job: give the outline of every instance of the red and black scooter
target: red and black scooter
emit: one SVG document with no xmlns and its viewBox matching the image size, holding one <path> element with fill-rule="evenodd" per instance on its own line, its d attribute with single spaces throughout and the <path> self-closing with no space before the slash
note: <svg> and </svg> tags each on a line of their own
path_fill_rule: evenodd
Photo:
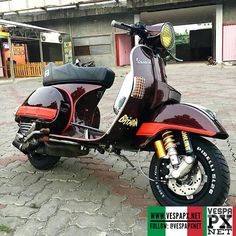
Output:
<svg viewBox="0 0 236 236">
<path fill-rule="evenodd" d="M 114 110 L 116 117 L 110 128 L 105 131 L 99 129 L 100 115 L 98 104 L 105 91 L 112 86 L 115 75 L 112 70 L 100 67 L 88 68 L 78 67 L 71 64 L 60 66 L 49 64 L 46 68 L 42 87 L 33 92 L 17 110 L 15 120 L 19 125 L 19 129 L 13 142 L 14 146 L 27 155 L 31 164 L 38 169 L 48 169 L 54 166 L 59 160 L 61 156 L 68 157 L 83 156 L 89 153 L 90 149 L 95 149 L 101 153 L 112 152 L 120 156 L 122 150 L 139 151 L 153 151 L 154 155 L 150 163 L 149 177 L 152 190 L 155 197 L 162 205 L 223 205 L 228 193 L 230 180 L 228 167 L 224 157 L 215 145 L 201 136 L 224 139 L 229 136 L 211 111 L 196 105 L 180 103 L 181 94 L 173 88 L 167 84 L 165 65 L 163 59 L 174 45 L 174 34 L 173 27 L 168 23 L 149 26 L 140 24 L 130 25 L 114 21 L 111 26 L 127 30 L 132 35 L 139 35 L 141 44 L 132 49 L 130 57 L 131 71 L 126 77 L 114 105 Z M 130 163 L 127 157 L 125 160 Z"/>
</svg>

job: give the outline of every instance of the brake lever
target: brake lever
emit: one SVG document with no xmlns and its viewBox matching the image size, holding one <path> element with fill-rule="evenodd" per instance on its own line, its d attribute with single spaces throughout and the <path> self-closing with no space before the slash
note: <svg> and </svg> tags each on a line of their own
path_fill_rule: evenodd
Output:
<svg viewBox="0 0 236 236">
<path fill-rule="evenodd" d="M 183 60 L 176 57 L 169 51 L 167 49 L 168 54 L 175 60 L 178 62 L 183 62 Z"/>
</svg>

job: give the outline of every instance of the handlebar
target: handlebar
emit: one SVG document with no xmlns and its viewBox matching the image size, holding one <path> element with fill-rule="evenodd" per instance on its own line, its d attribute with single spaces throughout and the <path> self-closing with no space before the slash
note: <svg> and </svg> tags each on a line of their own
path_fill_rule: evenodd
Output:
<svg viewBox="0 0 236 236">
<path fill-rule="evenodd" d="M 132 28 L 132 26 L 124 23 L 113 20 L 111 23 L 111 26 L 117 28 L 125 30 L 131 30 Z"/>
<path fill-rule="evenodd" d="M 147 38 L 148 35 L 143 24 L 137 23 L 139 24 L 134 24 L 130 25 L 122 22 L 119 22 L 114 20 L 111 22 L 111 26 L 114 27 L 124 30 L 126 30 L 132 35 L 137 35 L 142 38 L 144 39 Z"/>
<path fill-rule="evenodd" d="M 156 41 L 155 40 L 156 35 L 152 36 L 153 35 L 149 32 L 152 32 L 152 26 L 150 27 L 146 26 L 146 25 L 141 23 L 131 24 L 131 25 L 121 22 L 119 22 L 115 20 L 114 19 L 111 23 L 111 26 L 117 28 L 128 31 L 130 35 L 138 35 L 141 39 L 141 43 L 148 46 L 153 49 L 154 52 L 157 53 L 163 53 L 164 58 L 167 55 L 164 55 L 163 50 L 169 54 L 173 59 L 180 62 L 184 60 L 182 60 L 177 58 L 167 49 L 162 46 L 163 45 L 158 46 Z M 154 25 L 154 32 L 156 31 L 158 37 L 160 34 L 164 23 L 162 23 L 160 24 Z M 154 41 L 152 40 L 154 37 Z"/>
</svg>

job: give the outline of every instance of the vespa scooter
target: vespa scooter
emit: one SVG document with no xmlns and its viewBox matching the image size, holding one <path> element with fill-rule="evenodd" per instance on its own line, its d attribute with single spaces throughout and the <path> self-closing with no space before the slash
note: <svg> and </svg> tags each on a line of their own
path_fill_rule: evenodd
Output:
<svg viewBox="0 0 236 236">
<path fill-rule="evenodd" d="M 158 202 L 163 205 L 222 205 L 225 201 L 228 194 L 230 181 L 229 169 L 224 157 L 215 145 L 203 137 L 226 139 L 228 134 L 217 120 L 213 112 L 198 105 L 180 103 L 181 94 L 167 83 L 164 59 L 169 53 L 174 44 L 175 35 L 172 25 L 168 23 L 152 25 L 135 24 L 130 25 L 113 20 L 112 26 L 128 31 L 130 35 L 138 35 L 141 43 L 133 48 L 130 55 L 131 70 L 124 81 L 114 105 L 114 110 L 116 117 L 109 129 L 105 131 L 99 129 L 100 121 L 100 113 L 98 104 L 105 91 L 112 86 L 115 75 L 112 70 L 101 67 L 78 67 L 71 64 L 56 66 L 51 63 L 46 67 L 43 83 L 43 87 L 36 89 L 25 101 L 16 112 L 15 119 L 19 126 L 13 145 L 28 156 L 30 163 L 37 169 L 50 169 L 59 161 L 60 157 L 74 157 L 87 155 L 91 149 L 96 149 L 99 153 L 112 152 L 120 156 L 123 149 L 135 152 L 147 151 L 154 152 L 150 165 L 149 176 L 150 184 L 154 195 Z M 126 156 L 125 160 L 131 164 Z"/>
</svg>

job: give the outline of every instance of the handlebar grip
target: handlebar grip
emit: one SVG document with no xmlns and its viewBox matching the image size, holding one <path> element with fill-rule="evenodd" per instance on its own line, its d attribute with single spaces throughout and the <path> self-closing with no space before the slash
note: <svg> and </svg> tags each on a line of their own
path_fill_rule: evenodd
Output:
<svg viewBox="0 0 236 236">
<path fill-rule="evenodd" d="M 130 29 L 129 25 L 124 24 L 124 23 L 113 20 L 111 23 L 111 26 L 117 28 L 121 29 L 126 30 Z"/>
</svg>

